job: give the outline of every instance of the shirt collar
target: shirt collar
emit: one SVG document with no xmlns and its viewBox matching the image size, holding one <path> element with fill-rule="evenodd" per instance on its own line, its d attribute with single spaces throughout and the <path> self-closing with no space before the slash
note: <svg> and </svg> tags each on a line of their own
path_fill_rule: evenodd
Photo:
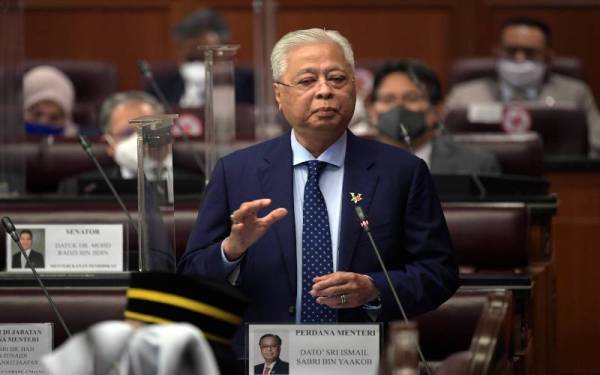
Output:
<svg viewBox="0 0 600 375">
<path fill-rule="evenodd" d="M 347 141 L 347 132 L 344 132 L 339 138 L 320 155 L 316 160 L 322 161 L 335 166 L 339 167 L 343 166 L 345 158 Z M 298 141 L 293 130 L 291 131 L 291 146 L 293 154 L 293 165 L 296 166 L 311 160 L 315 160 L 314 156 L 305 148 Z"/>
</svg>

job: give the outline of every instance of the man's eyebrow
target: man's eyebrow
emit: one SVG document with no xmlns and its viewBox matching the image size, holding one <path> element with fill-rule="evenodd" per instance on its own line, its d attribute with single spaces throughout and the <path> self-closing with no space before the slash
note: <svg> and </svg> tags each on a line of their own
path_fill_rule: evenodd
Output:
<svg viewBox="0 0 600 375">
<path fill-rule="evenodd" d="M 294 76 L 297 76 L 306 73 L 311 73 L 316 74 L 320 73 L 320 70 L 315 68 L 310 67 L 308 68 L 300 69 L 300 70 L 296 72 Z M 326 68 L 323 72 L 327 74 L 333 71 L 341 71 L 347 74 L 349 74 L 343 67 L 343 66 L 342 66 L 337 65 Z"/>
</svg>

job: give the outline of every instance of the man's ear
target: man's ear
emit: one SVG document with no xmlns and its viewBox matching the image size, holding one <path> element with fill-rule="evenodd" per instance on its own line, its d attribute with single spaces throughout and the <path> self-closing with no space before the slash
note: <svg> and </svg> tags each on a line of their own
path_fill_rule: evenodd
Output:
<svg viewBox="0 0 600 375">
<path fill-rule="evenodd" d="M 105 150 L 108 156 L 112 158 L 114 158 L 115 153 L 116 143 L 113 138 L 110 134 L 106 133 L 102 135 L 102 139 L 106 142 Z"/>
<path fill-rule="evenodd" d="M 281 111 L 281 93 L 279 85 L 278 85 L 275 83 L 273 83 L 273 87 L 274 91 L 275 99 L 278 105 L 278 110 Z"/>
<path fill-rule="evenodd" d="M 441 118 L 442 118 L 442 114 L 443 106 L 441 102 L 435 105 L 431 105 L 428 111 L 427 112 L 426 116 L 428 127 L 429 128 L 433 129 L 437 127 Z"/>
<path fill-rule="evenodd" d="M 371 101 L 365 101 L 365 105 L 367 112 L 370 124 L 371 124 L 377 128 L 379 115 L 378 113 L 375 109 L 374 107 L 374 103 Z"/>
</svg>

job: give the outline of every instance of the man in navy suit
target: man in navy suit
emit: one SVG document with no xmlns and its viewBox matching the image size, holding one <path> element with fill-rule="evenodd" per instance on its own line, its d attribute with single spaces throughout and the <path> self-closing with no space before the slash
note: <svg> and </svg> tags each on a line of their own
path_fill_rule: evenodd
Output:
<svg viewBox="0 0 600 375">
<path fill-rule="evenodd" d="M 355 106 L 354 57 L 348 41 L 336 31 L 310 29 L 288 33 L 276 44 L 271 55 L 275 95 L 279 108 L 293 129 L 282 136 L 228 155 L 217 163 L 185 253 L 180 261 L 179 271 L 226 280 L 239 288 L 249 297 L 250 302 L 243 322 L 298 322 L 333 321 L 346 322 L 387 321 L 399 319 L 401 315 L 372 248 L 356 217 L 355 206 L 360 205 L 370 219 L 372 233 L 390 273 L 391 279 L 407 314 L 413 315 L 435 308 L 454 293 L 458 285 L 458 273 L 446 224 L 428 169 L 423 161 L 403 150 L 373 141 L 358 138 L 346 129 Z M 309 167 L 317 159 L 325 167 L 317 178 L 320 198 L 325 202 L 327 217 L 317 229 L 305 225 L 302 219 L 315 215 L 304 204 L 309 178 Z M 312 229 L 329 234 L 321 238 L 330 250 L 317 255 L 329 260 L 318 266 L 328 266 L 330 271 L 314 276 L 304 276 L 314 271 L 313 244 L 305 241 Z M 239 353 L 243 347 L 243 330 L 239 330 L 234 343 Z M 321 307 L 321 315 L 307 317 L 303 314 Z"/>
<path fill-rule="evenodd" d="M 262 336 L 259 341 L 260 350 L 265 362 L 254 366 L 254 375 L 262 375 L 289 374 L 289 363 L 281 360 L 280 357 L 282 339 L 277 335 L 269 333 Z"/>
</svg>

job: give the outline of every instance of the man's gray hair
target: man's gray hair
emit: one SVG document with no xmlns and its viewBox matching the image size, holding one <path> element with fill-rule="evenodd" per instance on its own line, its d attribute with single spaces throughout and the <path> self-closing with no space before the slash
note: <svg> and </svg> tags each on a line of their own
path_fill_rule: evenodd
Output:
<svg viewBox="0 0 600 375">
<path fill-rule="evenodd" d="M 150 105 L 157 114 L 162 114 L 166 112 L 162 104 L 153 96 L 143 91 L 127 91 L 125 92 L 120 92 L 110 95 L 102 104 L 99 115 L 99 124 L 103 132 L 104 133 L 108 133 L 110 129 L 110 118 L 113 111 L 116 107 L 122 104 L 131 102 L 132 103 L 144 103 Z"/>
<path fill-rule="evenodd" d="M 305 44 L 327 42 L 336 44 L 342 49 L 345 58 L 349 65 L 354 69 L 354 56 L 351 45 L 347 39 L 337 31 L 333 30 L 328 30 L 316 28 L 300 30 L 290 32 L 282 37 L 275 45 L 271 54 L 271 63 L 273 80 L 278 81 L 285 72 L 287 68 L 287 55 L 290 50 Z"/>
</svg>

